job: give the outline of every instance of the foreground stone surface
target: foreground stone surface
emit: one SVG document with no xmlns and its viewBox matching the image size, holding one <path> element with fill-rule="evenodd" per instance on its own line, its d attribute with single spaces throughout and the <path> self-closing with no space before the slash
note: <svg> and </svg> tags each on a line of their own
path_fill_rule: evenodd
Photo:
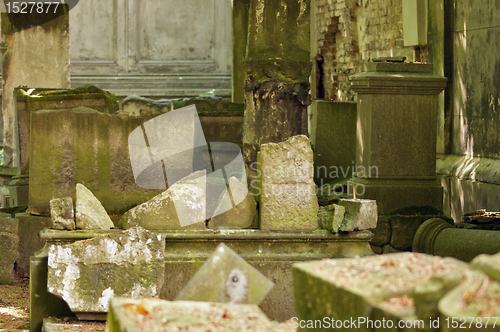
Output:
<svg viewBox="0 0 500 332">
<path fill-rule="evenodd" d="M 135 207 L 126 212 L 122 217 L 120 221 L 121 227 L 126 229 L 135 226 L 141 226 L 147 229 L 156 230 L 183 229 L 205 229 L 206 201 L 205 170 L 193 173 L 187 177 L 176 182 L 165 191 L 146 202 Z M 198 220 L 194 224 L 182 225 L 179 216 L 192 220 Z"/>
<path fill-rule="evenodd" d="M 262 144 L 258 157 L 258 166 L 260 173 L 261 194 L 260 199 L 260 228 L 267 230 L 312 230 L 318 227 L 317 219 L 318 205 L 313 178 L 313 154 L 309 140 L 305 135 L 297 135 L 284 142 L 276 144 L 274 143 Z"/>
<path fill-rule="evenodd" d="M 115 296 L 125 296 L 135 298 L 150 297 L 157 296 L 164 277 L 164 261 L 163 257 L 165 245 L 161 235 L 152 233 L 140 227 L 135 227 L 128 230 L 73 243 L 68 245 L 62 245 L 56 244 L 50 245 L 48 253 L 48 272 L 47 287 L 49 292 L 61 297 L 66 301 L 73 312 L 90 312 L 99 313 L 107 311 L 109 300 Z"/>
<path fill-rule="evenodd" d="M 364 199 L 340 199 L 338 203 L 339 206 L 343 206 L 346 210 L 344 220 L 341 225 L 339 229 L 342 231 L 346 231 L 363 230 L 375 228 L 377 224 L 377 205 L 376 201 L 372 200 Z"/>
<path fill-rule="evenodd" d="M 234 207 L 223 204 L 227 201 L 221 199 L 215 211 L 215 216 L 210 219 L 208 224 L 209 228 L 216 229 L 221 229 L 225 228 L 230 229 L 239 229 L 250 228 L 253 226 L 255 218 L 257 214 L 257 204 L 253 196 L 248 193 L 248 188 L 234 177 L 229 178 L 229 185 L 233 199 L 236 197 L 246 197 L 239 204 Z M 220 214 L 220 211 L 227 211 Z"/>
<path fill-rule="evenodd" d="M 268 317 L 255 305 L 231 305 L 218 303 L 179 301 L 172 302 L 156 299 L 149 299 L 135 300 L 123 298 L 113 298 L 111 302 L 107 322 L 110 332 L 141 331 L 148 332 L 171 331 L 191 331 L 195 332 L 218 331 L 284 331 L 295 331 L 289 324 L 270 321 Z"/>
<path fill-rule="evenodd" d="M 493 279 L 498 282 L 500 282 L 500 254 L 490 255 L 482 254 L 473 259 L 470 263 L 471 267 L 481 270 Z"/>
<path fill-rule="evenodd" d="M 107 230 L 114 227 L 114 225 L 106 211 L 99 200 L 94 196 L 92 192 L 80 183 L 76 185 L 76 227 L 80 229 L 100 229 Z"/>
<path fill-rule="evenodd" d="M 421 317 L 419 313 L 428 314 L 434 312 L 440 298 L 431 296 L 424 296 L 427 291 L 420 291 L 418 302 L 413 299 L 416 286 L 422 290 L 431 289 L 446 289 L 447 285 L 456 281 L 450 280 L 446 281 L 449 275 L 456 276 L 457 281 L 461 279 L 467 274 L 467 264 L 452 258 L 443 258 L 423 254 L 409 253 L 399 253 L 356 259 L 336 259 L 305 263 L 298 263 L 293 266 L 296 314 L 299 319 L 309 320 L 322 319 L 326 317 L 333 317 L 337 320 L 357 320 L 361 317 L 380 320 L 384 318 L 392 321 L 397 328 L 397 320 L 425 320 L 425 328 L 429 328 L 429 316 Z M 358 331 L 373 331 L 366 326 L 366 322 L 356 327 Z M 436 288 L 436 280 L 442 280 L 441 286 Z M 414 306 L 423 306 L 421 311 Z"/>
<path fill-rule="evenodd" d="M 52 229 L 67 230 L 74 230 L 75 228 L 73 201 L 71 197 L 65 197 L 63 198 L 58 198 L 50 200 L 50 206 L 52 225 Z"/>
<path fill-rule="evenodd" d="M 216 249 L 210 256 L 182 290 L 180 291 L 175 300 L 184 301 L 197 301 L 248 304 L 259 304 L 266 296 L 275 284 L 223 243 L 220 243 Z"/>
</svg>

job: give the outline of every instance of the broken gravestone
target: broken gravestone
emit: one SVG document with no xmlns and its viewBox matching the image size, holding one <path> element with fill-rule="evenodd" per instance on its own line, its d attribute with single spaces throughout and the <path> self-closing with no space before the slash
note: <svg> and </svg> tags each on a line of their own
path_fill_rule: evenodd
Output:
<svg viewBox="0 0 500 332">
<path fill-rule="evenodd" d="M 259 304 L 265 297 L 274 285 L 271 281 L 232 250 L 221 242 L 216 249 L 205 262 L 179 293 L 175 299 L 177 301 L 193 301 L 216 302 L 238 304 Z"/>
<path fill-rule="evenodd" d="M 208 227 L 214 229 L 223 229 L 221 228 L 238 229 L 251 228 L 257 213 L 257 204 L 253 196 L 248 192 L 248 188 L 237 179 L 234 177 L 229 178 L 229 187 L 234 201 L 236 197 L 244 197 L 239 204 L 234 207 L 230 204 L 231 200 L 221 197 L 214 214 L 215 216 L 210 219 L 208 223 Z M 223 195 L 228 195 L 227 190 Z"/>
<path fill-rule="evenodd" d="M 157 299 L 145 299 L 135 300 L 124 298 L 113 298 L 111 302 L 107 324 L 110 332 L 119 332 L 134 331 L 138 332 L 173 331 L 181 331 L 204 332 L 208 331 L 229 332 L 237 331 L 284 332 L 291 332 L 296 330 L 288 323 L 280 323 L 272 321 L 255 305 L 232 305 L 221 303 L 215 303 L 180 301 L 169 301 Z"/>
<path fill-rule="evenodd" d="M 75 228 L 73 201 L 71 197 L 65 197 L 63 198 L 55 198 L 50 201 L 50 208 L 52 224 L 52 229 L 65 230 L 74 230 Z"/>
<path fill-rule="evenodd" d="M 313 178 L 313 154 L 309 140 L 304 134 L 292 137 L 286 141 L 278 144 L 274 143 L 262 144 L 258 157 L 258 169 L 260 173 L 260 228 L 267 230 L 315 230 L 318 226 L 317 219 L 318 205 Z"/>
<path fill-rule="evenodd" d="M 92 192 L 83 185 L 79 183 L 76 186 L 76 228 L 83 229 L 97 229 L 108 230 L 114 227 L 114 225 L 106 211 L 99 200 L 94 196 Z"/>
<path fill-rule="evenodd" d="M 318 223 L 320 228 L 329 230 L 334 233 L 338 233 L 339 229 L 341 226 L 344 219 L 345 213 L 345 207 L 336 204 L 332 204 L 327 206 L 320 206 L 318 213 Z"/>
<path fill-rule="evenodd" d="M 13 276 L 14 264 L 19 255 L 18 250 L 19 239 L 18 234 L 18 227 L 19 221 L 16 219 L 5 217 L 0 217 L 0 285 L 8 285 L 14 283 L 15 280 Z"/>
<path fill-rule="evenodd" d="M 377 205 L 375 200 L 361 199 L 340 199 L 338 203 L 339 206 L 343 206 L 345 209 L 345 216 L 341 226 L 340 226 L 339 230 L 348 232 L 356 230 L 361 230 L 372 229 L 376 227 L 377 223 L 378 214 L 377 213 Z"/>
<path fill-rule="evenodd" d="M 121 227 L 126 229 L 138 225 L 151 230 L 186 229 L 205 229 L 206 203 L 206 187 L 205 178 L 206 170 L 195 172 L 188 176 L 176 182 L 165 191 L 149 200 L 131 209 L 124 214 L 120 220 Z M 198 220 L 198 222 L 183 227 L 180 222 L 179 215 L 185 217 L 185 219 Z"/>
<path fill-rule="evenodd" d="M 80 241 L 70 244 L 53 244 L 48 247 L 48 270 L 47 287 L 49 292 L 58 296 L 68 303 L 71 310 L 76 313 L 102 313 L 107 311 L 109 300 L 115 296 L 124 296 L 133 298 L 152 297 L 159 295 L 159 290 L 164 280 L 164 256 L 165 244 L 161 235 L 153 233 L 141 227 L 134 227 L 129 230 L 98 236 L 88 240 Z"/>
</svg>

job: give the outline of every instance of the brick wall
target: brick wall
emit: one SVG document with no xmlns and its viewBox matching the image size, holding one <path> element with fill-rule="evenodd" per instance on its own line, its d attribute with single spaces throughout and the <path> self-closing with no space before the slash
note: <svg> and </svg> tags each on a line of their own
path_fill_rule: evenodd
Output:
<svg viewBox="0 0 500 332">
<path fill-rule="evenodd" d="M 316 0 L 316 34 L 318 48 L 316 58 L 318 66 L 317 71 L 318 79 L 321 83 L 317 86 L 318 98 L 343 101 L 353 101 L 355 93 L 350 89 L 349 76 L 359 72 L 362 62 L 371 60 L 378 57 L 399 56 L 405 56 L 410 60 L 414 60 L 414 54 L 421 50 L 403 46 L 402 0 Z M 423 51 L 421 56 L 425 56 L 425 49 Z"/>
</svg>

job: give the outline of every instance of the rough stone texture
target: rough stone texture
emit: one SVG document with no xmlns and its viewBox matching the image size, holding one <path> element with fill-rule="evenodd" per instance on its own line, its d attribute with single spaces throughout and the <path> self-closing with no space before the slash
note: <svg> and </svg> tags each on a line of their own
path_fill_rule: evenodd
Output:
<svg viewBox="0 0 500 332">
<path fill-rule="evenodd" d="M 374 235 L 373 239 L 370 242 L 371 245 L 378 246 L 383 246 L 389 243 L 391 239 L 391 227 L 389 219 L 382 216 L 378 218 L 376 227 L 371 230 Z"/>
<path fill-rule="evenodd" d="M 193 301 L 216 302 L 238 304 L 259 304 L 266 296 L 272 288 L 275 285 L 261 273 L 223 243 L 220 244 L 176 297 L 175 301 Z"/>
<path fill-rule="evenodd" d="M 402 252 L 402 251 L 395 248 L 390 245 L 386 245 L 381 248 L 381 253 L 384 254 L 398 253 Z"/>
<path fill-rule="evenodd" d="M 471 267 L 477 269 L 481 270 L 493 279 L 500 283 L 500 254 L 490 255 L 483 254 L 474 258 L 470 263 Z"/>
<path fill-rule="evenodd" d="M 234 177 L 229 178 L 229 184 L 233 198 L 239 196 L 245 196 L 244 200 L 234 207 L 226 206 L 224 205 L 221 199 L 215 211 L 215 216 L 210 219 L 208 223 L 208 227 L 213 229 L 228 228 L 251 228 L 254 224 L 255 219 L 257 215 L 257 204 L 253 196 L 248 192 L 248 188 Z M 227 211 L 220 214 L 220 211 Z"/>
<path fill-rule="evenodd" d="M 377 227 L 377 202 L 373 200 L 359 199 L 341 199 L 338 203 L 339 206 L 343 206 L 345 209 L 345 214 L 344 221 L 338 230 L 345 231 L 349 231 L 371 229 Z"/>
<path fill-rule="evenodd" d="M 75 228 L 73 201 L 71 197 L 60 198 L 52 199 L 50 202 L 51 217 L 52 223 L 52 228 L 56 229 L 65 230 L 74 230 Z"/>
<path fill-rule="evenodd" d="M 325 206 L 320 206 L 318 213 L 318 224 L 320 228 L 324 229 L 328 229 L 334 233 L 338 232 L 344 219 L 345 213 L 345 207 L 335 204 Z"/>
<path fill-rule="evenodd" d="M 54 244 L 49 246 L 48 253 L 48 273 L 47 286 L 49 292 L 61 297 L 66 301 L 73 312 L 93 312 L 98 313 L 107 311 L 110 298 L 117 296 L 125 296 L 135 298 L 150 297 L 157 296 L 164 279 L 164 255 L 165 243 L 161 235 L 153 233 L 140 227 L 135 227 L 128 230 L 100 236 L 71 244 Z"/>
<path fill-rule="evenodd" d="M 17 234 L 18 234 L 19 225 L 19 221 L 18 219 L 4 216 L 0 216 L 0 232 L 6 233 Z"/>
<path fill-rule="evenodd" d="M 296 314 L 299 320 L 313 320 L 325 317 L 333 317 L 337 320 L 348 320 L 359 317 L 368 317 L 372 319 L 391 319 L 396 327 L 399 320 L 403 321 L 416 319 L 415 308 L 412 298 L 413 291 L 417 284 L 425 289 L 430 288 L 420 283 L 427 283 L 434 275 L 462 275 L 466 273 L 467 264 L 454 259 L 411 253 L 398 253 L 400 254 L 379 255 L 358 259 L 345 259 L 323 260 L 318 262 L 298 263 L 293 265 L 295 304 Z M 366 331 L 373 331 L 365 324 L 355 330 Z M 304 331 L 315 331 L 312 327 Z M 439 299 L 435 299 L 434 307 Z M 425 320 L 428 325 L 428 316 Z"/>
<path fill-rule="evenodd" d="M 2 37 L 8 47 L 2 62 L 2 102 L 4 129 L 4 165 L 11 166 L 20 166 L 19 143 L 15 128 L 17 124 L 15 115 L 14 88 L 20 86 L 27 86 L 41 88 L 69 88 L 70 84 L 69 75 L 69 14 L 65 14 L 51 20 L 44 24 L 20 31 L 14 29 L 13 24 L 25 19 L 24 15 L 16 16 L 16 21 L 10 22 L 7 13 L 2 13 Z M 60 12 L 64 8 L 60 6 Z M 42 14 L 47 16 L 52 14 Z"/>
<path fill-rule="evenodd" d="M 19 221 L 19 256 L 16 266 L 17 271 L 23 273 L 30 273 L 30 257 L 33 256 L 35 252 L 43 248 L 46 242 L 47 241 L 41 239 L 39 235 L 40 231 L 51 226 L 52 222 L 50 217 L 46 217 L 34 216 L 27 213 L 16 214 L 16 217 Z"/>
<path fill-rule="evenodd" d="M 391 228 L 391 236 L 390 245 L 398 250 L 411 251 L 415 234 L 422 223 L 426 220 L 432 217 L 425 217 L 419 216 L 417 217 L 410 217 L 390 218 Z"/>
<path fill-rule="evenodd" d="M 281 323 L 270 321 L 257 305 L 231 305 L 219 303 L 213 303 L 182 301 L 173 302 L 156 299 L 149 299 L 135 300 L 123 298 L 115 298 L 111 301 L 107 324 L 110 332 L 140 331 L 149 332 L 156 332 L 165 331 L 165 324 L 168 324 L 168 330 L 177 331 L 187 330 L 195 332 L 218 331 L 222 332 L 245 331 L 257 331 L 290 332 L 295 331 L 289 323 Z"/>
<path fill-rule="evenodd" d="M 206 201 L 206 187 L 204 186 L 205 174 L 205 170 L 193 173 L 187 177 L 176 182 L 165 191 L 146 202 L 135 207 L 126 212 L 122 217 L 120 221 L 120 226 L 126 229 L 137 225 L 149 229 L 159 230 L 178 229 L 205 229 Z M 182 224 L 179 217 L 179 213 L 186 217 L 190 216 L 195 223 L 190 224 Z"/>
<path fill-rule="evenodd" d="M 353 102 L 337 102 L 322 100 L 314 100 L 311 105 L 312 120 L 310 126 L 310 136 L 311 142 L 314 148 L 314 178 L 317 185 L 321 186 L 343 178 L 350 178 L 355 171 L 355 167 L 354 162 L 356 154 L 356 122 L 357 104 Z"/>
<path fill-rule="evenodd" d="M 76 186 L 76 211 L 75 215 L 76 219 L 76 227 L 80 229 L 101 229 L 106 230 L 114 227 L 114 225 L 106 211 L 99 200 L 94 196 L 92 192 L 83 185 L 79 183 Z"/>
<path fill-rule="evenodd" d="M 12 284 L 15 280 L 13 276 L 14 263 L 17 259 L 19 254 L 18 251 L 19 237 L 17 236 L 17 232 L 13 233 L 0 231 L 0 253 L 1 251 L 0 260 L 0 285 Z M 9 225 L 9 229 L 15 228 Z"/>
<path fill-rule="evenodd" d="M 284 142 L 276 144 L 272 143 L 262 145 L 258 161 L 258 168 L 260 172 L 260 184 L 261 188 L 260 201 L 260 228 L 270 230 L 309 230 L 318 228 L 317 221 L 318 206 L 313 179 L 313 155 L 309 140 L 305 135 L 299 135 L 291 138 Z"/>
</svg>

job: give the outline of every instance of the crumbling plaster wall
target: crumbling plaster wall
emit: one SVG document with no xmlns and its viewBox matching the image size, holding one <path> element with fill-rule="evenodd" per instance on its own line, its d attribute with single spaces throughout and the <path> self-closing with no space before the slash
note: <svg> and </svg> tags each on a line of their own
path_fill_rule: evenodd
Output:
<svg viewBox="0 0 500 332">
<path fill-rule="evenodd" d="M 354 101 L 355 94 L 350 88 L 348 77 L 361 71 L 361 62 L 369 61 L 375 58 L 404 56 L 411 61 L 421 61 L 415 58 L 416 53 L 414 47 L 404 47 L 403 38 L 402 7 L 402 0 L 315 0 L 313 4 L 313 36 L 314 40 L 312 53 L 317 63 L 316 72 L 316 98 L 321 99 L 326 99 L 342 101 Z M 421 53 L 425 58 L 425 49 Z"/>
</svg>

